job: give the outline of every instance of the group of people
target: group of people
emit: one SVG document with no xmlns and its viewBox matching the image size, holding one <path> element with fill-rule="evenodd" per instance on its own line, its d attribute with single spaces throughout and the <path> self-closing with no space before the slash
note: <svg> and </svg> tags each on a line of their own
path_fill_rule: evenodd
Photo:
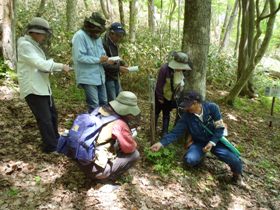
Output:
<svg viewBox="0 0 280 210">
<path fill-rule="evenodd" d="M 131 129 L 137 126 L 133 123 L 138 120 L 140 112 L 137 102 L 137 96 L 129 91 L 121 91 L 120 80 L 120 73 L 128 73 L 128 68 L 122 60 L 111 60 L 110 57 L 119 56 L 118 44 L 125 34 L 123 26 L 119 23 L 113 23 L 101 39 L 101 34 L 106 31 L 106 21 L 99 13 L 93 12 L 90 17 L 85 18 L 83 27 L 74 34 L 72 41 L 72 56 L 77 84 L 84 90 L 89 113 L 98 108 L 98 112 L 102 115 L 116 114 L 120 118 L 103 127 L 97 140 L 100 146 L 98 157 L 89 165 L 81 165 L 82 169 L 93 179 L 103 180 L 114 179 L 118 177 L 134 164 L 139 158 L 135 136 Z M 205 154 L 210 151 L 221 160 L 230 166 L 235 181 L 242 181 L 242 164 L 241 159 L 219 141 L 223 134 L 224 126 L 218 105 L 214 103 L 204 102 L 200 94 L 194 91 L 187 92 L 179 104 L 178 98 L 184 86 L 184 71 L 192 71 L 192 65 L 186 53 L 180 52 L 173 52 L 169 61 L 160 68 L 155 92 L 156 122 L 162 110 L 163 116 L 162 139 L 150 147 L 152 151 L 156 151 L 178 139 L 187 130 L 189 134 L 189 146 L 184 159 L 185 164 L 195 166 L 201 162 Z M 70 68 L 68 64 L 59 63 L 47 58 L 41 46 L 52 33 L 49 23 L 41 17 L 35 17 L 28 24 L 25 35 L 18 39 L 18 57 L 17 70 L 20 89 L 20 97 L 26 101 L 36 119 L 43 142 L 42 149 L 45 153 L 55 152 L 58 138 L 59 138 L 57 114 L 50 86 L 49 77 L 50 73 L 58 71 L 68 72 Z M 172 131 L 168 132 L 171 110 L 179 106 L 183 108 L 184 113 L 178 121 Z M 203 125 L 212 131 L 212 134 L 208 133 Z"/>
</svg>

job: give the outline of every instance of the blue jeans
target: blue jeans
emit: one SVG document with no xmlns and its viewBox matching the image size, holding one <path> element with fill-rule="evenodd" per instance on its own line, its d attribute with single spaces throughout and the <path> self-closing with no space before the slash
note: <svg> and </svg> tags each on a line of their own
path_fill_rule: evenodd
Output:
<svg viewBox="0 0 280 210">
<path fill-rule="evenodd" d="M 218 142 L 215 147 L 213 146 L 211 150 L 211 151 L 214 155 L 218 157 L 218 159 L 228 164 L 231 169 L 232 172 L 238 174 L 242 174 L 242 162 L 239 157 L 229 150 L 225 145 L 220 142 Z M 202 149 L 206 146 L 207 143 L 193 143 L 189 148 L 187 152 L 184 157 L 184 161 L 186 165 L 194 166 L 198 165 L 201 161 L 205 154 Z"/>
<path fill-rule="evenodd" d="M 93 85 L 81 84 L 81 87 L 84 89 L 86 97 L 86 101 L 90 112 L 96 108 L 96 107 L 105 105 L 109 102 L 107 102 L 107 97 L 105 84 L 99 85 L 97 86 Z"/>
<path fill-rule="evenodd" d="M 119 80 L 110 80 L 105 82 L 106 86 L 108 101 L 109 102 L 115 99 L 119 93 L 121 88 L 120 89 L 120 85 Z"/>
</svg>

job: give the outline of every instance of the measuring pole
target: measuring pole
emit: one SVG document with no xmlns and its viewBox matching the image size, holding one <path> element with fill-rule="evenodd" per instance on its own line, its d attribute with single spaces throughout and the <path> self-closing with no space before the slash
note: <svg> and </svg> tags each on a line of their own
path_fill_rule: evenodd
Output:
<svg viewBox="0 0 280 210">
<path fill-rule="evenodd" d="M 150 112 L 150 124 L 151 142 L 151 146 L 154 142 L 155 143 L 156 128 L 155 127 L 155 78 L 154 78 L 150 75 L 148 76 L 149 88 L 149 94 Z"/>
</svg>

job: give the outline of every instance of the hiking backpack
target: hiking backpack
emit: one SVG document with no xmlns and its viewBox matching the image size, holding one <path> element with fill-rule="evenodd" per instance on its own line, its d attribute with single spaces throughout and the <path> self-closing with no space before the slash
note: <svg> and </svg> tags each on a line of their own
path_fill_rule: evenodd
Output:
<svg viewBox="0 0 280 210">
<path fill-rule="evenodd" d="M 99 134 L 102 127 L 107 124 L 119 118 L 117 115 L 113 115 L 105 116 L 101 115 L 98 111 L 100 107 L 98 107 L 90 113 L 86 113 L 78 115 L 68 133 L 65 133 L 59 137 L 57 148 L 57 152 L 64 154 L 69 157 L 77 160 L 84 165 L 87 165 L 91 163 L 95 155 L 95 141 Z"/>
</svg>

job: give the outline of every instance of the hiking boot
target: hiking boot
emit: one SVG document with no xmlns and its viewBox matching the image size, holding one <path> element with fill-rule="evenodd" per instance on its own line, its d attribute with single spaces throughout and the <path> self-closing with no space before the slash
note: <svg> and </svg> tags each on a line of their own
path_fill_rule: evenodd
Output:
<svg viewBox="0 0 280 210">
<path fill-rule="evenodd" d="M 241 174 L 233 174 L 232 181 L 234 184 L 245 189 L 248 189 L 248 187 L 246 183 L 245 183 Z"/>
</svg>

